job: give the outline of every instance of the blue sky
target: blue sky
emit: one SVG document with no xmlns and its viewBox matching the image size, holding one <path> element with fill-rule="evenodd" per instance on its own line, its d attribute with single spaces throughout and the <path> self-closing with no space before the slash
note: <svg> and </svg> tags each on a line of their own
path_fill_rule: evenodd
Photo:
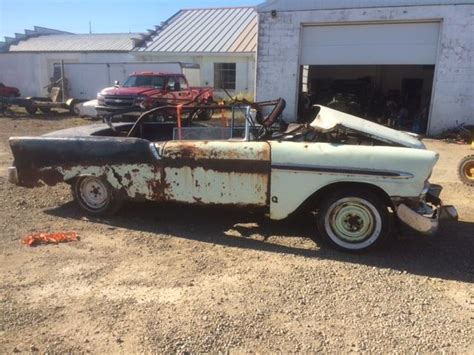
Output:
<svg viewBox="0 0 474 355">
<path fill-rule="evenodd" d="M 0 42 L 4 36 L 14 36 L 14 32 L 23 33 L 24 29 L 32 29 L 34 25 L 57 29 L 77 33 L 89 33 L 89 21 L 92 21 L 92 33 L 125 32 L 142 32 L 165 20 L 180 9 L 189 8 L 236 6 L 256 5 L 263 2 L 255 0 L 203 0 L 197 1 L 177 0 L 64 0 L 0 0 Z"/>
</svg>

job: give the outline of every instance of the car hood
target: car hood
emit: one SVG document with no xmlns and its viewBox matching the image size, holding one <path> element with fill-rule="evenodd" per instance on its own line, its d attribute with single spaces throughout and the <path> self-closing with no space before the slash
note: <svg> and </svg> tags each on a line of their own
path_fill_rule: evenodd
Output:
<svg viewBox="0 0 474 355">
<path fill-rule="evenodd" d="M 101 93 L 102 95 L 121 96 L 133 96 L 140 95 L 152 92 L 154 93 L 161 92 L 161 89 L 154 88 L 150 87 L 110 87 L 102 90 Z"/>
<path fill-rule="evenodd" d="M 320 105 L 315 105 L 320 109 L 316 117 L 311 123 L 310 125 L 319 131 L 324 132 L 329 132 L 339 127 L 343 127 L 359 133 L 366 136 L 395 145 L 412 148 L 423 149 L 427 149 L 416 134 L 401 132 L 367 120 L 348 114 Z"/>
</svg>

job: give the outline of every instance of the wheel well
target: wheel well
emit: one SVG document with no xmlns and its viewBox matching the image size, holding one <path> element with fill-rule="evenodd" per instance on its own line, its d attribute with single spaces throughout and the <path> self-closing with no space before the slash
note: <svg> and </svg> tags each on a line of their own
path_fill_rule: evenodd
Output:
<svg viewBox="0 0 474 355">
<path fill-rule="evenodd" d="M 321 201 L 324 201 L 326 197 L 339 190 L 346 189 L 355 189 L 374 192 L 373 193 L 382 198 L 382 199 L 388 207 L 394 208 L 392 201 L 387 193 L 382 189 L 378 186 L 366 183 L 358 182 L 338 182 L 326 186 L 320 189 L 311 195 L 302 205 L 300 209 L 309 210 L 316 208 L 319 208 Z"/>
</svg>

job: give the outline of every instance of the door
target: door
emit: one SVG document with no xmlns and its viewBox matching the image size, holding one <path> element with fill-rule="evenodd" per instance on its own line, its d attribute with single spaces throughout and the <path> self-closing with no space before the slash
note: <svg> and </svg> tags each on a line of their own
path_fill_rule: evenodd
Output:
<svg viewBox="0 0 474 355">
<path fill-rule="evenodd" d="M 303 27 L 301 50 L 301 65 L 383 65 L 410 64 L 431 65 L 436 63 L 440 26 L 440 22 L 429 22 L 425 23 L 396 23 L 374 24 L 327 25 L 307 26 Z"/>
<path fill-rule="evenodd" d="M 213 204 L 217 205 L 267 207 L 269 202 L 270 145 L 266 142 L 228 141 L 171 141 L 160 147 L 161 162 L 165 181 L 164 187 L 166 199 L 175 201 L 193 204 Z"/>
<path fill-rule="evenodd" d="M 169 76 L 167 79 L 166 90 L 166 94 L 162 96 L 165 98 L 167 103 L 175 105 L 180 104 L 185 104 L 189 103 L 192 99 L 191 91 L 190 91 L 186 81 L 180 76 Z"/>
</svg>

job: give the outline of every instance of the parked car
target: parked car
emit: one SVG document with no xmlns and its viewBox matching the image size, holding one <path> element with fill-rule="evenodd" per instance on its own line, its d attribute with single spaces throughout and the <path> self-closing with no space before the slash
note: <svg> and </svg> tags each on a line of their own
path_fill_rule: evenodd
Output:
<svg viewBox="0 0 474 355">
<path fill-rule="evenodd" d="M 98 118 L 96 107 L 98 105 L 98 101 L 96 100 L 91 100 L 85 102 L 79 103 L 74 106 L 74 113 L 79 116 L 83 118 L 87 118 L 94 119 Z"/>
<path fill-rule="evenodd" d="M 432 234 L 437 230 L 440 219 L 457 219 L 456 209 L 452 206 L 444 206 L 439 198 L 442 187 L 430 184 L 428 180 L 439 154 L 428 150 L 418 138 L 326 107 L 318 107 L 319 112 L 310 124 L 290 124 L 285 131 L 276 131 L 272 128 L 284 105 L 280 100 L 270 114 L 255 121 L 250 107 L 245 107 L 245 123 L 239 126 L 234 115 L 229 126 L 216 127 L 204 124 L 181 128 L 172 123 L 149 120 L 153 112 L 142 115 L 135 123 L 103 124 L 57 131 L 41 137 L 11 137 L 10 144 L 14 157 L 14 166 L 9 169 L 9 182 L 28 187 L 38 186 L 43 182 L 50 186 L 64 181 L 71 185 L 75 200 L 84 212 L 94 215 L 102 215 L 116 212 L 125 200 L 172 202 L 199 205 L 229 206 L 249 208 L 267 213 L 272 220 L 281 220 L 305 208 L 316 213 L 315 228 L 320 236 L 337 248 L 347 251 L 363 251 L 383 244 L 390 238 L 393 223 L 399 220 L 421 233 Z"/>
<path fill-rule="evenodd" d="M 115 86 L 103 89 L 98 95 L 97 99 L 98 101 L 97 111 L 102 115 L 114 112 L 128 110 L 142 112 L 158 106 L 184 104 L 193 104 L 197 105 L 211 103 L 213 102 L 213 90 L 209 87 L 191 87 L 184 74 L 145 72 L 131 74 L 121 86 L 117 81 Z M 210 119 L 209 115 L 205 116 L 206 110 L 199 113 L 201 119 Z"/>
<path fill-rule="evenodd" d="M 21 95 L 20 91 L 18 88 L 14 87 L 10 87 L 6 86 L 2 83 L 0 83 L 0 96 L 5 97 L 20 97 Z"/>
</svg>

